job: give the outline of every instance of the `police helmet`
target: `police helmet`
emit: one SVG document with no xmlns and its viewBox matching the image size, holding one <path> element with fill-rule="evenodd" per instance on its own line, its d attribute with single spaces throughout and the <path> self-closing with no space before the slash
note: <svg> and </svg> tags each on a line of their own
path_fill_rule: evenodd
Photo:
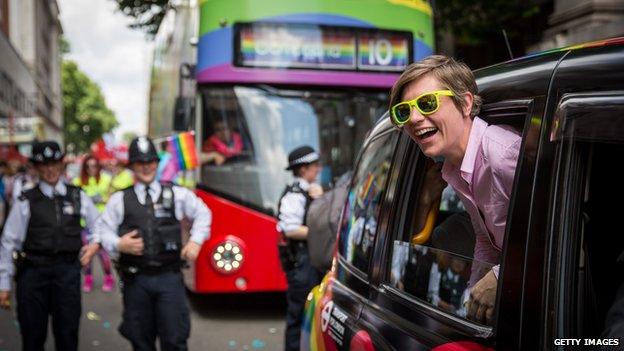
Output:
<svg viewBox="0 0 624 351">
<path fill-rule="evenodd" d="M 297 148 L 290 152 L 288 156 L 288 166 L 285 170 L 291 170 L 298 166 L 304 165 L 316 162 L 320 159 L 319 154 L 311 147 L 306 145 Z"/>
<path fill-rule="evenodd" d="M 29 160 L 33 163 L 37 164 L 44 163 L 53 162 L 57 162 L 63 160 L 64 154 L 61 150 L 60 145 L 55 141 L 43 141 L 41 142 L 35 142 L 32 149 L 32 155 Z"/>
<path fill-rule="evenodd" d="M 129 164 L 140 162 L 141 163 L 145 163 L 154 161 L 157 162 L 159 161 L 159 157 L 157 153 L 156 149 L 151 139 L 147 137 L 141 136 L 133 139 L 129 147 L 128 156 L 128 160 Z"/>
</svg>

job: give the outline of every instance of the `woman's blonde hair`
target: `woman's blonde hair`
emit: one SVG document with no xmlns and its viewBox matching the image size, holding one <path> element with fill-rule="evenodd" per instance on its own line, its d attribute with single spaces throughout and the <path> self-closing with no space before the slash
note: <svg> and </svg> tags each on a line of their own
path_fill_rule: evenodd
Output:
<svg viewBox="0 0 624 351">
<path fill-rule="evenodd" d="M 470 119 L 478 114 L 483 100 L 477 94 L 477 85 L 473 73 L 466 64 L 457 61 L 450 57 L 439 55 L 433 55 L 427 57 L 420 61 L 409 65 L 399 78 L 392 88 L 390 95 L 390 108 L 401 101 L 405 87 L 411 83 L 420 79 L 426 75 L 431 74 L 447 89 L 451 90 L 454 94 L 452 97 L 454 103 L 460 111 L 464 111 L 465 100 L 463 98 L 464 93 L 469 92 L 474 96 L 470 112 Z"/>
</svg>

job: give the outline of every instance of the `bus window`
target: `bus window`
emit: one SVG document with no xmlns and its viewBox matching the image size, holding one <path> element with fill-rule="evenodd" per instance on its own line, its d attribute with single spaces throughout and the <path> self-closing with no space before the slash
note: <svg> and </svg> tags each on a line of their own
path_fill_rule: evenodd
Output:
<svg viewBox="0 0 624 351">
<path fill-rule="evenodd" d="M 201 184 L 211 190 L 234 201 L 267 212 L 274 213 L 280 195 L 284 188 L 292 179 L 292 174 L 286 170 L 288 153 L 299 146 L 309 145 L 320 151 L 322 168 L 318 181 L 325 187 L 329 187 L 333 181 L 345 172 L 352 169 L 354 158 L 362 144 L 366 132 L 373 124 L 387 104 L 387 94 L 383 93 L 340 90 L 278 89 L 270 86 L 261 85 L 257 86 L 207 87 L 201 89 L 203 100 L 202 155 Z"/>
<path fill-rule="evenodd" d="M 213 98 L 206 99 L 205 118 L 201 158 L 202 164 L 220 166 L 226 163 L 235 163 L 249 161 L 252 155 L 252 148 L 246 129 L 244 120 L 239 112 L 239 108 L 236 103 L 235 97 L 230 94 L 214 94 Z"/>
</svg>

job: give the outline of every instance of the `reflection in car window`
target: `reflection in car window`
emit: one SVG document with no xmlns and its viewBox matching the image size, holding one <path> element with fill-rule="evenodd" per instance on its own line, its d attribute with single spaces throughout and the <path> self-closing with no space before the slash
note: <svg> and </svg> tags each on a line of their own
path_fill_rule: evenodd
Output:
<svg viewBox="0 0 624 351">
<path fill-rule="evenodd" d="M 471 220 L 458 196 L 451 187 L 447 186 L 442 192 L 434 227 L 425 243 L 415 239 L 416 218 L 407 219 L 411 222 L 410 230 L 405 236 L 394 241 L 391 264 L 390 285 L 445 312 L 464 318 L 467 312 L 466 307 L 470 292 L 470 287 L 492 269 L 492 263 L 475 260 L 473 256 L 475 241 L 475 235 Z M 417 199 L 410 199 L 410 204 L 417 204 Z M 411 208 L 412 213 L 418 212 L 415 208 Z M 424 181 L 420 188 L 428 185 Z"/>
<path fill-rule="evenodd" d="M 343 214 L 340 232 L 339 251 L 343 257 L 361 271 L 367 272 L 371 253 L 375 238 L 382 197 L 386 186 L 386 182 L 397 134 L 393 132 L 384 135 L 371 142 L 362 155 L 362 158 L 354 175 L 353 182 Z"/>
<path fill-rule="evenodd" d="M 468 298 L 468 284 L 472 271 L 479 271 L 481 276 L 492 268 L 492 264 L 482 262 L 450 252 L 423 245 L 415 245 L 398 240 L 394 242 L 391 272 L 391 282 L 393 286 L 433 305 L 446 312 L 452 313 L 462 317 L 466 316 L 465 302 Z"/>
</svg>

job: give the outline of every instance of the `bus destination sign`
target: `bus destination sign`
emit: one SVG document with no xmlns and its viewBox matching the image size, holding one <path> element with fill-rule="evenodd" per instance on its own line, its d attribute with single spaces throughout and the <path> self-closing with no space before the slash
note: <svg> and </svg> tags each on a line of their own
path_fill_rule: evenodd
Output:
<svg viewBox="0 0 624 351">
<path fill-rule="evenodd" d="M 255 24 L 237 24 L 237 50 L 236 61 L 237 66 L 256 67 L 322 69 L 385 71 L 402 71 L 410 62 L 409 44 L 411 40 L 411 34 L 406 32 L 372 31 L 365 29 L 298 24 L 253 23 Z"/>
</svg>

